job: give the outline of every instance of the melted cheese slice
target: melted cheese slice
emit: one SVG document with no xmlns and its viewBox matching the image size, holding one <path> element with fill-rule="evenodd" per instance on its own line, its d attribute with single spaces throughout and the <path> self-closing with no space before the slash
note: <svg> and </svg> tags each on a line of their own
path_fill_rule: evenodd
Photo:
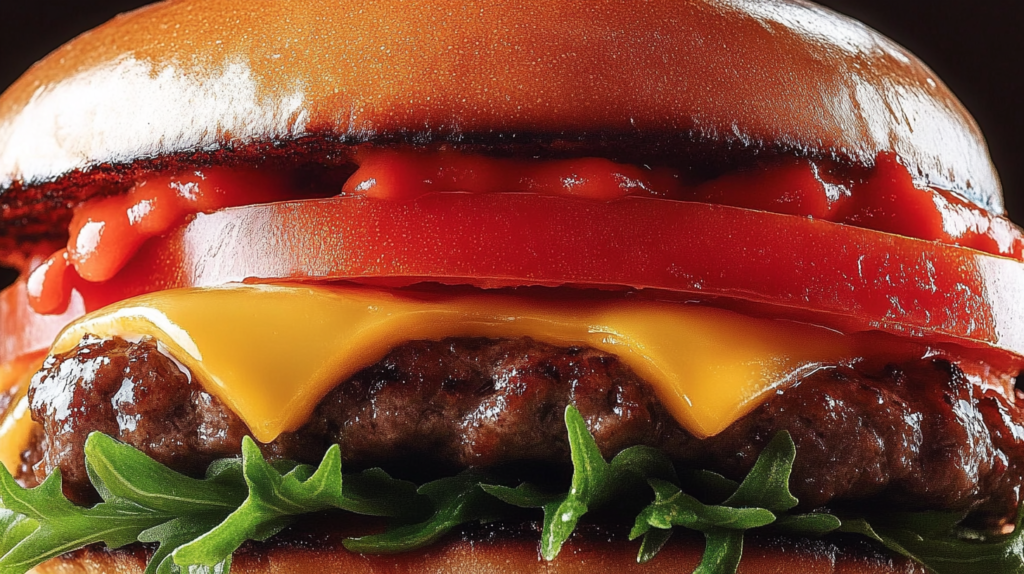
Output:
<svg viewBox="0 0 1024 574">
<path fill-rule="evenodd" d="M 32 420 L 28 402 L 27 392 L 32 376 L 42 365 L 44 358 L 39 352 L 0 365 L 0 391 L 12 393 L 10 406 L 0 423 L 0 464 L 4 465 L 11 474 L 15 474 L 21 463 L 21 456 L 29 442 L 37 424 Z"/>
<path fill-rule="evenodd" d="M 550 344 L 588 346 L 614 355 L 651 384 L 664 405 L 683 427 L 700 438 L 716 434 L 758 405 L 774 389 L 813 369 L 846 361 L 856 355 L 848 337 L 817 327 L 753 318 L 729 311 L 679 303 L 623 300 L 552 302 L 502 295 L 478 295 L 418 299 L 386 292 L 356 288 L 293 286 L 238 285 L 215 288 L 172 290 L 126 300 L 89 315 L 70 325 L 57 339 L 52 352 L 70 351 L 84 335 L 157 338 L 174 358 L 189 368 L 198 381 L 239 415 L 259 441 L 270 442 L 283 432 L 299 429 L 317 404 L 335 385 L 384 357 L 389 350 L 411 340 L 436 340 L 456 336 L 502 338 L 527 336 Z"/>
</svg>

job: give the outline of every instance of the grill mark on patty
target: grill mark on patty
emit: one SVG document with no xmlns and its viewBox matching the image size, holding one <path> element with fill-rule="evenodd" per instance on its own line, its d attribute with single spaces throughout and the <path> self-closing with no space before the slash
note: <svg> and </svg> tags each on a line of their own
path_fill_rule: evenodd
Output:
<svg viewBox="0 0 1024 574">
<path fill-rule="evenodd" d="M 562 413 L 569 402 L 577 406 L 606 457 L 636 443 L 661 448 L 680 465 L 714 470 L 741 479 L 769 439 L 782 429 L 791 432 L 799 450 L 790 486 L 805 508 L 872 500 L 903 508 L 975 509 L 981 521 L 992 525 L 1014 514 L 1024 473 L 1024 419 L 1019 409 L 997 393 L 974 386 L 957 367 L 945 361 L 925 360 L 890 366 L 880 373 L 862 373 L 847 367 L 819 370 L 778 394 L 717 436 L 700 441 L 683 430 L 658 402 L 650 386 L 613 356 L 590 349 L 557 347 L 527 339 L 455 339 L 409 342 L 339 385 L 320 402 L 307 424 L 263 447 L 266 454 L 316 464 L 329 444 L 340 444 L 347 468 L 381 466 L 395 471 L 429 468 L 438 475 L 469 467 L 494 467 L 516 462 L 566 470 L 570 460 Z M 87 480 L 82 449 L 89 432 L 101 431 L 135 446 L 172 468 L 199 476 L 212 459 L 237 455 L 246 428 L 240 419 L 205 391 L 152 341 L 86 338 L 73 350 L 48 358 L 28 390 L 33 416 L 43 427 L 25 456 L 21 481 L 34 484 L 58 466 L 64 474 L 66 492 L 77 501 L 95 499 Z"/>
</svg>

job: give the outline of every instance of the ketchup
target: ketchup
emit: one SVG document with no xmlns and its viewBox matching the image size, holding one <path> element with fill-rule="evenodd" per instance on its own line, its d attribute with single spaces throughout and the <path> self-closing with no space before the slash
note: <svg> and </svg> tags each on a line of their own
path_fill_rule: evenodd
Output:
<svg viewBox="0 0 1024 574">
<path fill-rule="evenodd" d="M 646 195 L 680 200 L 684 187 L 677 170 L 664 167 L 655 168 L 617 163 L 601 158 L 589 158 L 542 160 L 477 156 L 448 150 L 433 152 L 412 152 L 400 150 L 370 148 L 359 152 L 356 158 L 359 168 L 344 185 L 343 194 L 384 199 L 413 199 L 426 193 L 459 191 L 473 193 L 502 192 L 518 192 L 577 197 L 603 201 L 609 201 L 631 195 Z"/>
<path fill-rule="evenodd" d="M 917 188 L 907 170 L 893 155 L 883 154 L 877 158 L 875 167 L 868 175 L 867 179 L 855 187 L 856 200 L 849 211 L 839 222 L 901 235 L 963 246 L 994 254 L 1022 258 L 1021 232 L 1004 218 L 995 217 L 981 208 L 946 191 Z"/>
<path fill-rule="evenodd" d="M 793 158 L 774 165 L 749 169 L 721 176 L 693 188 L 687 196 L 687 200 L 738 207 L 763 211 L 835 221 L 850 208 L 853 194 L 850 184 L 826 178 L 826 173 L 833 171 L 831 165 L 823 166 L 808 160 Z"/>
<path fill-rule="evenodd" d="M 342 187 L 345 195 L 405 201 L 430 192 L 459 191 L 473 193 L 502 192 L 525 192 L 609 201 L 628 196 L 646 196 L 724 205 L 819 219 L 917 238 L 972 248 L 997 255 L 1024 259 L 1024 237 L 1010 222 L 946 191 L 919 187 L 894 154 L 880 153 L 872 169 L 849 168 L 832 161 L 789 158 L 732 172 L 702 183 L 688 182 L 679 171 L 671 168 L 629 165 L 598 158 L 540 160 L 478 156 L 447 150 L 426 152 L 405 150 L 366 148 L 357 153 L 359 168 Z"/>
<path fill-rule="evenodd" d="M 613 201 L 630 195 L 725 205 L 824 220 L 964 247 L 1018 259 L 1024 258 L 1024 236 L 1010 222 L 948 192 L 918 187 L 905 167 L 891 154 L 879 154 L 874 168 L 851 168 L 829 161 L 789 158 L 732 172 L 706 182 L 690 182 L 678 169 L 615 163 L 603 158 L 546 159 L 486 157 L 449 150 L 425 151 L 368 147 L 359 150 L 354 158 L 359 167 L 343 184 L 340 194 L 401 202 L 429 193 L 457 191 L 471 193 L 517 192 L 576 197 L 596 201 Z M 75 281 L 103 282 L 115 276 L 147 239 L 160 235 L 186 222 L 192 215 L 232 207 L 297 197 L 284 178 L 245 170 L 216 168 L 184 174 L 156 176 L 139 183 L 126 194 L 87 201 L 74 211 L 67 248 L 58 251 L 31 273 L 27 287 L 31 307 L 38 313 L 55 314 L 66 309 Z"/>
<path fill-rule="evenodd" d="M 125 194 L 88 201 L 75 209 L 69 229 L 68 246 L 53 254 L 30 274 L 27 284 L 30 304 L 37 313 L 58 314 L 67 308 L 75 276 L 90 282 L 101 282 L 113 278 L 147 239 L 160 235 L 187 221 L 193 214 L 216 211 L 223 208 L 285 199 L 287 187 L 281 178 L 248 170 L 217 168 L 170 176 L 160 176 L 142 181 Z"/>
</svg>

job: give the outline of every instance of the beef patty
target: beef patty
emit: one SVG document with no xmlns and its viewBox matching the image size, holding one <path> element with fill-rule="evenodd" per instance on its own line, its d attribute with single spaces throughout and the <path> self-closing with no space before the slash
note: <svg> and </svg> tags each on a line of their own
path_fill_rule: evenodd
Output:
<svg viewBox="0 0 1024 574">
<path fill-rule="evenodd" d="M 922 360 L 867 374 L 845 366 L 818 370 L 782 391 L 716 437 L 700 440 L 685 432 L 660 405 L 650 386 L 614 357 L 591 349 L 558 347 L 523 338 L 508 340 L 468 339 L 410 342 L 391 351 L 385 358 L 340 384 L 321 401 L 307 424 L 263 447 L 267 454 L 316 464 L 329 444 L 340 443 L 346 467 L 429 468 L 442 472 L 523 462 L 567 468 L 570 454 L 562 413 L 569 402 L 578 407 L 606 457 L 637 443 L 661 448 L 681 466 L 711 469 L 737 479 L 746 473 L 767 441 L 782 429 L 791 432 L 799 450 L 790 486 L 804 507 L 847 504 L 868 499 L 907 508 L 974 510 L 991 524 L 1012 515 L 1018 503 L 1017 487 L 1024 479 L 1024 415 L 1002 396 L 972 384 L 956 366 L 940 360 Z M 100 431 L 133 445 L 172 468 L 198 475 L 212 459 L 237 455 L 247 428 L 239 418 L 192 379 L 191 374 L 163 353 L 154 341 L 86 338 L 73 350 L 48 358 L 28 391 L 33 416 L 43 426 L 24 458 L 20 479 L 31 484 L 60 467 L 69 496 L 86 501 L 90 495 L 82 448 L 89 432 Z"/>
</svg>

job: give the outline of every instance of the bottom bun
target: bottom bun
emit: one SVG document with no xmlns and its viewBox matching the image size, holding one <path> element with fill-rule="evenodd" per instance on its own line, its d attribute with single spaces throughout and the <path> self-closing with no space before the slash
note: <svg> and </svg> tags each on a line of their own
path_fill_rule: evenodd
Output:
<svg viewBox="0 0 1024 574">
<path fill-rule="evenodd" d="M 345 534 L 327 520 L 298 529 L 289 529 L 266 543 L 246 545 L 235 554 L 231 569 L 232 574 L 298 574 L 343 572 L 347 574 L 531 574 L 594 574 L 611 573 L 692 572 L 697 566 L 704 546 L 702 537 L 676 533 L 662 551 L 648 564 L 636 564 L 638 542 L 631 542 L 603 527 L 589 526 L 577 530 L 554 561 L 546 562 L 539 555 L 539 527 L 533 522 L 515 526 L 487 525 L 463 530 L 441 543 L 419 551 L 387 556 L 360 555 L 346 551 L 341 544 Z M 924 568 L 905 559 L 894 557 L 861 539 L 814 540 L 748 536 L 738 574 L 926 574 Z M 33 570 L 39 574 L 142 574 L 151 551 L 138 544 L 119 550 L 91 547 L 56 558 Z"/>
</svg>

